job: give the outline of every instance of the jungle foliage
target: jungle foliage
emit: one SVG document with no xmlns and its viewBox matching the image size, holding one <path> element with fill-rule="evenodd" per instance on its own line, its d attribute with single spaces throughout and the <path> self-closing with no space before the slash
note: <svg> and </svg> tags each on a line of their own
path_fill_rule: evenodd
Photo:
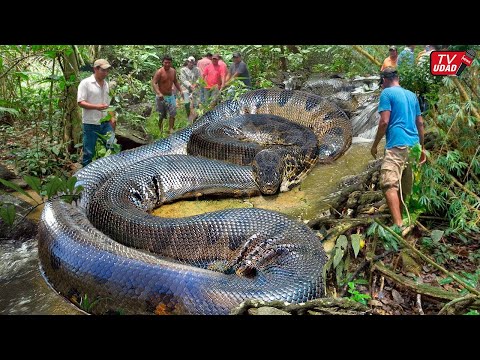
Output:
<svg viewBox="0 0 480 360">
<path fill-rule="evenodd" d="M 348 78 L 358 75 L 364 76 L 378 74 L 378 64 L 386 57 L 388 46 L 377 45 L 359 46 L 337 45 L 94 45 L 9 45 L 0 47 L 0 146 L 10 154 L 5 161 L 16 169 L 20 175 L 34 176 L 43 179 L 52 176 L 69 176 L 81 155 L 81 119 L 75 96 L 79 81 L 92 73 L 91 64 L 95 58 L 107 58 L 113 67 L 108 79 L 114 84 L 112 107 L 118 114 L 118 122 L 130 128 L 140 129 L 156 139 L 159 135 L 155 123 L 155 112 L 142 112 L 138 110 L 140 104 L 153 106 L 154 96 L 150 83 L 151 77 L 161 63 L 164 54 L 170 54 L 177 69 L 182 66 L 185 59 L 191 55 L 199 60 L 206 52 L 219 53 L 228 64 L 233 51 L 240 51 L 249 67 L 254 88 L 282 86 L 289 77 L 294 76 L 301 82 L 313 73 L 321 73 L 327 76 L 338 74 Z M 447 232 L 455 233 L 462 241 L 468 241 L 469 233 L 478 232 L 480 215 L 479 104 L 479 60 L 475 59 L 471 67 L 458 78 L 434 78 L 425 64 L 400 69 L 401 84 L 425 98 L 429 105 L 424 115 L 431 148 L 428 163 L 416 172 L 419 178 L 414 196 L 408 201 L 414 215 L 428 214 L 449 221 Z M 185 113 L 179 110 L 176 129 L 188 125 Z M 479 46 L 470 45 L 466 47 L 479 51 Z M 243 89 L 234 90 L 234 96 Z M 96 155 L 109 155 L 108 151 Z M 11 141 L 14 137 L 23 141 Z"/>
<path fill-rule="evenodd" d="M 348 78 L 378 74 L 379 66 L 388 53 L 388 45 L 129 45 L 0 45 L 0 147 L 1 161 L 13 168 L 44 201 L 59 197 L 70 202 L 78 197 L 82 187 L 75 187 L 74 172 L 81 156 L 81 116 L 76 101 L 76 90 L 80 81 L 91 74 L 93 59 L 106 58 L 113 65 L 108 79 L 112 85 L 112 109 L 116 112 L 119 126 L 144 132 L 152 140 L 160 137 L 155 113 L 152 109 L 155 97 L 149 81 L 160 65 L 165 54 L 173 56 L 173 66 L 179 69 L 189 55 L 199 59 L 208 52 L 220 54 L 228 65 L 232 53 L 239 51 L 248 65 L 254 88 L 283 87 L 289 79 L 298 87 L 312 74 L 339 75 Z M 429 150 L 427 163 L 419 167 L 414 165 L 415 180 L 413 194 L 406 200 L 411 223 L 421 222 L 433 230 L 419 240 L 418 246 L 435 260 L 434 265 L 447 275 L 444 282 L 455 281 L 471 292 L 478 287 L 480 272 L 452 274 L 440 266 L 450 262 L 458 262 L 459 256 L 445 238 L 457 240 L 467 247 L 478 240 L 480 213 L 480 117 L 479 78 L 480 62 L 477 57 L 460 78 L 431 76 L 428 62 L 399 67 L 401 85 L 417 94 L 426 104 L 423 114 L 425 122 L 426 144 Z M 399 228 L 392 231 L 375 222 L 364 234 L 338 235 L 325 270 L 330 272 L 336 283 L 350 299 L 365 304 L 370 296 L 363 293 L 368 281 L 355 278 L 350 265 L 361 256 L 375 253 L 377 240 L 381 240 L 386 252 L 398 252 L 409 243 L 403 244 Z M 12 204 L 0 202 L 0 217 L 6 223 L 15 223 L 15 210 Z M 247 90 L 236 80 L 222 95 L 226 98 L 236 97 Z M 189 125 L 183 106 L 179 106 L 175 130 Z M 98 144 L 95 159 L 121 150 L 118 146 L 107 150 Z M 27 192 L 10 181 L 0 180 L 3 185 L 28 196 Z M 444 46 L 452 50 L 480 49 L 478 45 Z M 85 296 L 80 303 L 86 311 L 96 303 Z M 473 263 L 480 263 L 480 253 L 470 252 L 467 258 Z M 200 108 L 200 115 L 209 109 L 208 105 Z M 467 314 L 478 315 L 478 310 L 472 310 Z M 416 46 L 415 55 L 422 49 Z"/>
</svg>

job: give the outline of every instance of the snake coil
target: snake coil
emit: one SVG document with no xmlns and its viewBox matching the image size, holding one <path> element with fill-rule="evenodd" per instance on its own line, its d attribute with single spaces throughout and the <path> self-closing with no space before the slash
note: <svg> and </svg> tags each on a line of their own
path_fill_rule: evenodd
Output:
<svg viewBox="0 0 480 360">
<path fill-rule="evenodd" d="M 197 122 L 165 139 L 95 161 L 76 173 L 78 183 L 85 186 L 78 204 L 74 205 L 55 200 L 47 202 L 41 216 L 38 235 L 40 264 L 46 280 L 65 298 L 78 300 L 86 295 L 96 303 L 89 311 L 100 314 L 115 312 L 128 314 L 226 314 L 245 299 L 278 300 L 297 303 L 323 296 L 322 270 L 326 257 L 322 244 L 308 227 L 277 212 L 258 209 L 231 209 L 182 218 L 160 218 L 149 215 L 148 211 L 163 204 L 198 193 L 219 192 L 236 196 L 258 193 L 251 166 L 233 164 L 187 155 L 187 144 L 193 131 L 207 123 L 235 117 L 242 114 L 270 114 L 280 116 L 312 129 L 318 140 L 318 157 L 320 162 L 329 162 L 341 156 L 351 144 L 352 131 L 349 119 L 337 105 L 318 96 L 301 91 L 270 89 L 249 91 L 237 99 L 224 102 L 202 116 Z"/>
</svg>

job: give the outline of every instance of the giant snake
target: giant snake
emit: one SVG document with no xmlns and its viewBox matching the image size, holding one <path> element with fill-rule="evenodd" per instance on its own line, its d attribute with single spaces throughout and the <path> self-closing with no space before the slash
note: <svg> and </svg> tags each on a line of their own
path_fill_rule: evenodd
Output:
<svg viewBox="0 0 480 360">
<path fill-rule="evenodd" d="M 129 314 L 226 314 L 245 299 L 276 300 L 298 303 L 324 295 L 322 270 L 326 257 L 322 244 L 308 227 L 277 212 L 253 208 L 225 210 L 182 218 L 157 218 L 147 212 L 164 203 L 200 194 L 219 193 L 239 196 L 259 193 L 253 166 L 234 164 L 187 154 L 187 145 L 194 132 L 206 124 L 233 119 L 243 114 L 269 114 L 282 117 L 309 128 L 314 132 L 318 141 L 318 162 L 329 162 L 341 156 L 351 144 L 352 132 L 350 121 L 343 111 L 332 102 L 307 92 L 275 89 L 262 89 L 248 92 L 235 100 L 227 100 L 205 114 L 196 122 L 165 139 L 95 161 L 76 173 L 78 181 L 84 188 L 78 204 L 73 205 L 57 200 L 47 202 L 43 211 L 38 232 L 40 264 L 45 277 L 55 290 L 68 299 L 88 298 L 95 302 L 88 312 L 99 314 L 117 312 Z M 291 184 L 282 188 L 286 191 Z"/>
</svg>

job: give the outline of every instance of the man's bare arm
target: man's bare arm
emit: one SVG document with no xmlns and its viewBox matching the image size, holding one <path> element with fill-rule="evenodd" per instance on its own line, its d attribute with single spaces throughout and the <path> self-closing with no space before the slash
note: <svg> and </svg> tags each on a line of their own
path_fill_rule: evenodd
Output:
<svg viewBox="0 0 480 360">
<path fill-rule="evenodd" d="M 105 103 L 99 104 L 93 104 L 84 100 L 79 102 L 78 101 L 78 105 L 83 108 L 91 110 L 100 110 L 98 111 L 106 110 L 109 106 L 109 105 Z"/>
<path fill-rule="evenodd" d="M 424 128 L 423 117 L 420 115 L 416 117 L 416 126 L 418 131 L 420 144 L 424 149 Z"/>
<path fill-rule="evenodd" d="M 158 96 L 163 97 L 163 95 L 160 90 L 158 84 L 158 83 L 160 79 L 160 70 L 157 70 L 152 79 L 152 86 L 155 92 Z"/>
<path fill-rule="evenodd" d="M 376 158 L 377 152 L 377 148 L 379 143 L 385 134 L 387 129 L 390 117 L 390 111 L 386 110 L 387 111 L 382 111 L 380 114 L 380 118 L 379 125 L 377 131 L 376 136 L 371 148 L 371 153 L 374 158 Z"/>
<path fill-rule="evenodd" d="M 422 151 L 419 164 L 423 164 L 426 160 L 426 155 L 424 145 L 424 128 L 423 117 L 420 115 L 416 117 L 416 125 L 418 132 L 419 136 L 419 140 L 421 147 Z"/>
</svg>

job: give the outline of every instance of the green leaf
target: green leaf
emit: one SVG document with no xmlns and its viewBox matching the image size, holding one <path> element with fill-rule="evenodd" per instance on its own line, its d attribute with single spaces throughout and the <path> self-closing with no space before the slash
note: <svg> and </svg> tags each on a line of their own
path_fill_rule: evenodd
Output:
<svg viewBox="0 0 480 360">
<path fill-rule="evenodd" d="M 336 268 L 336 280 L 337 284 L 340 284 L 341 282 L 343 272 L 344 268 L 344 262 L 340 262 L 338 266 Z"/>
<path fill-rule="evenodd" d="M 23 72 L 15 72 L 14 74 L 18 76 L 19 77 L 24 80 L 28 80 L 29 79 L 29 75 L 28 77 L 27 73 Z"/>
<path fill-rule="evenodd" d="M 332 249 L 329 253 L 328 260 L 326 264 L 324 265 L 324 269 L 326 269 L 326 271 L 330 270 L 331 266 L 333 263 L 333 261 L 335 249 Z"/>
<path fill-rule="evenodd" d="M 344 253 L 345 252 L 341 249 L 336 249 L 333 262 L 333 267 L 336 268 L 341 261 L 343 257 Z"/>
<path fill-rule="evenodd" d="M 68 179 L 66 183 L 66 188 L 69 193 L 73 193 L 75 188 L 75 185 L 77 181 L 77 178 L 75 176 L 68 178 Z"/>
<path fill-rule="evenodd" d="M 346 249 L 348 245 L 348 240 L 346 236 L 345 235 L 341 235 L 337 238 L 335 247 L 338 248 L 342 248 L 340 249 L 346 250 Z"/>
<path fill-rule="evenodd" d="M 51 177 L 47 183 L 46 182 L 45 188 L 47 197 L 50 198 L 57 194 L 59 189 L 62 187 L 62 182 L 58 177 L 54 176 L 52 178 Z"/>
<path fill-rule="evenodd" d="M 101 119 L 100 118 L 100 123 L 104 123 L 110 121 L 112 117 L 110 113 L 109 112 L 106 116 Z"/>
<path fill-rule="evenodd" d="M 432 240 L 435 242 L 439 242 L 442 237 L 444 233 L 444 231 L 438 230 L 432 230 L 431 235 Z"/>
<path fill-rule="evenodd" d="M 3 179 L 0 178 L 0 183 L 26 196 L 27 196 L 33 200 L 34 200 L 32 196 L 26 192 L 26 191 L 15 184 L 7 180 Z"/>
<path fill-rule="evenodd" d="M 377 232 L 377 228 L 380 227 L 376 222 L 373 222 L 370 226 L 367 231 L 367 236 L 374 236 Z"/>
<path fill-rule="evenodd" d="M 58 156 L 60 152 L 60 148 L 56 146 L 51 148 L 52 153 L 53 153 L 57 156 Z"/>
<path fill-rule="evenodd" d="M 353 247 L 355 258 L 356 258 L 359 252 L 360 248 L 360 242 L 363 237 L 359 234 L 352 234 L 351 237 L 352 249 Z"/>
<path fill-rule="evenodd" d="M 18 110 L 13 108 L 1 107 L 0 105 L 0 113 L 4 113 L 5 112 L 15 116 L 19 116 L 19 114 L 20 114 Z"/>
<path fill-rule="evenodd" d="M 0 216 L 7 225 L 9 226 L 13 225 L 15 219 L 16 213 L 16 209 L 14 205 L 12 204 L 4 204 L 4 206 L 0 207 Z"/>
<path fill-rule="evenodd" d="M 448 277 L 446 278 L 445 278 L 439 281 L 438 283 L 441 285 L 449 284 L 450 283 L 454 281 L 452 277 Z"/>
<path fill-rule="evenodd" d="M 333 264 L 333 267 L 336 268 L 342 259 L 343 257 L 348 244 L 348 241 L 345 235 L 341 235 L 337 238 L 335 246 L 335 252 Z"/>
<path fill-rule="evenodd" d="M 367 281 L 369 280 L 363 279 L 359 278 L 361 279 L 357 279 L 353 282 L 356 284 L 359 284 L 366 285 L 370 282 Z"/>
<path fill-rule="evenodd" d="M 52 50 L 48 50 L 50 51 L 45 51 L 44 55 L 49 58 L 54 59 L 55 59 L 56 55 L 57 55 L 56 51 Z"/>
<path fill-rule="evenodd" d="M 39 194 L 41 193 L 41 182 L 40 178 L 32 176 L 26 175 L 23 178 L 24 180 L 31 188 L 33 190 Z M 42 168 L 42 172 L 44 172 L 45 169 Z"/>
<path fill-rule="evenodd" d="M 480 315 L 480 313 L 476 310 L 471 309 L 470 311 L 463 315 Z"/>
</svg>

